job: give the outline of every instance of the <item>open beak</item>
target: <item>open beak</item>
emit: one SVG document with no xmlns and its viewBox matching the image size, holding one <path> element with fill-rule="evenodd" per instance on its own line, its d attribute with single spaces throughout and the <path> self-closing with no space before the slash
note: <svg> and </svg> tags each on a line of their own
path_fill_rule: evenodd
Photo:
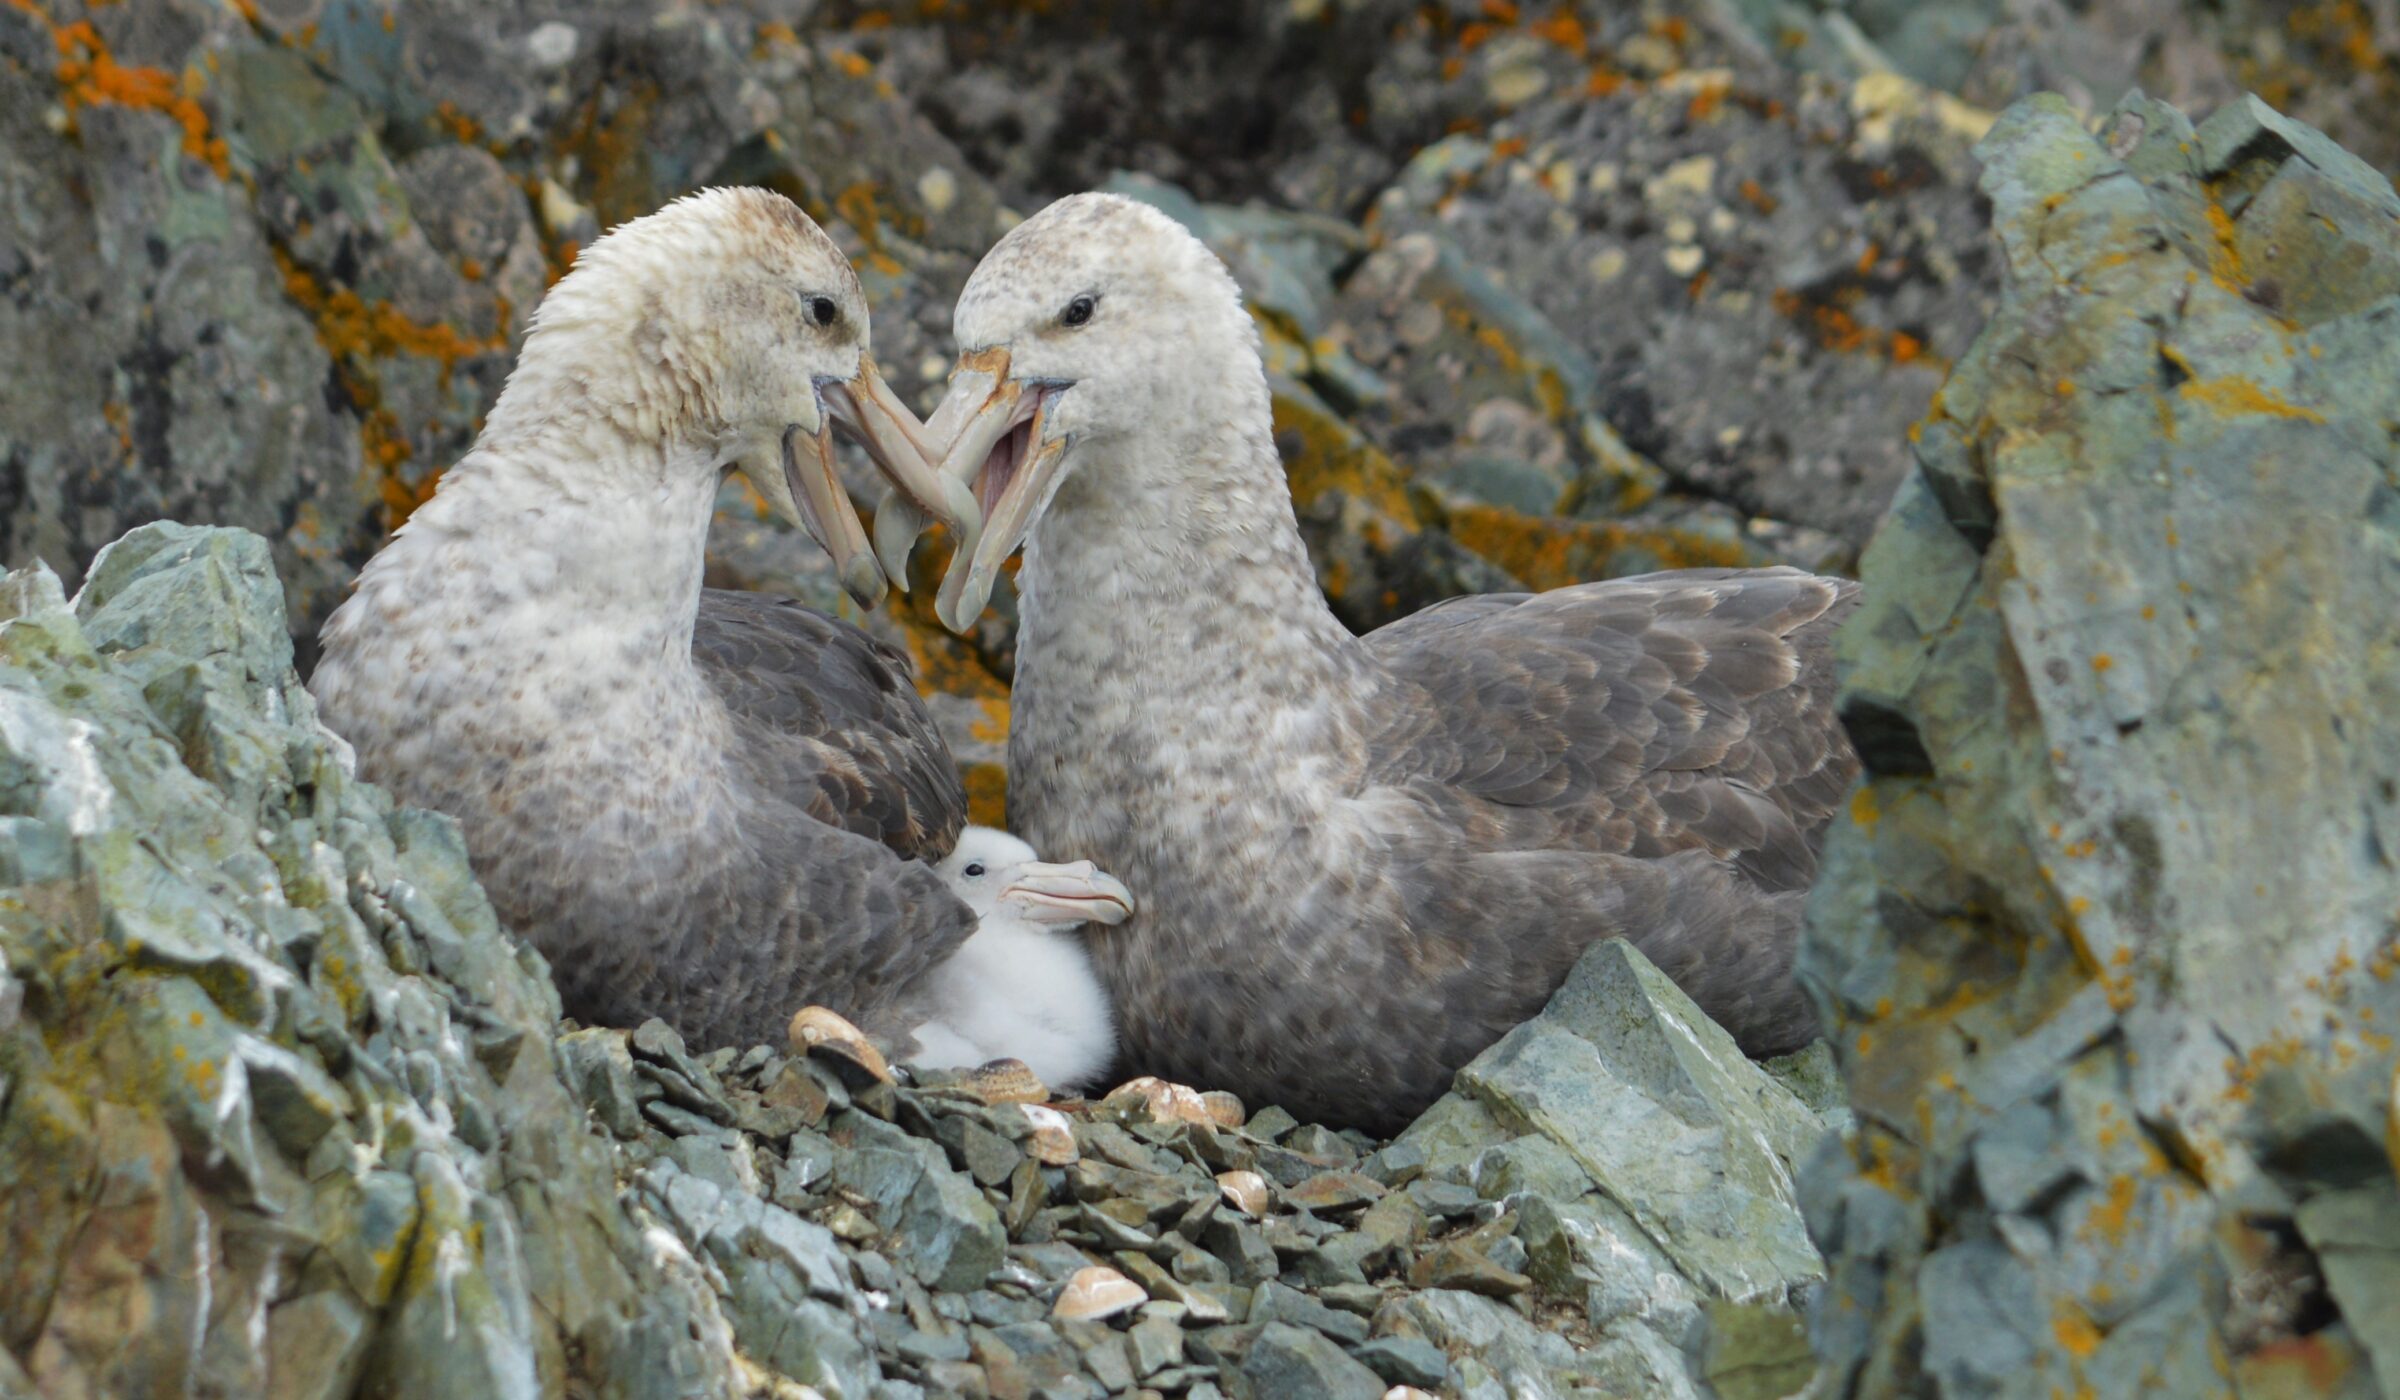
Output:
<svg viewBox="0 0 2400 1400">
<path fill-rule="evenodd" d="M 936 412 L 935 423 L 954 428 L 936 473 L 947 479 L 970 484 L 984 520 L 980 539 L 962 544 L 953 558 L 936 601 L 936 616 L 953 632 L 966 632 L 985 608 L 1002 563 L 1020 546 L 1057 485 L 1069 442 L 1045 437 L 1050 406 L 1068 386 L 1058 382 L 1028 381 L 1009 377 L 1007 350 L 997 347 L 963 356 L 944 403 Z"/>
<path fill-rule="evenodd" d="M 1092 922 L 1113 925 L 1120 923 L 1134 912 L 1133 897 L 1120 882 L 1100 871 L 1088 860 L 1066 864 L 1030 862 L 1018 867 L 1000 892 L 999 900 L 1033 922 L 1062 925 Z"/>
<path fill-rule="evenodd" d="M 862 354 L 858 373 L 848 381 L 822 377 L 814 386 L 820 411 L 813 433 L 797 425 L 787 429 L 781 443 L 781 480 L 771 485 L 760 478 L 766 474 L 743 468 L 770 503 L 797 517 L 834 560 L 846 590 L 864 607 L 875 607 L 884 592 L 884 576 L 841 481 L 834 456 L 833 435 L 837 428 L 864 447 L 877 470 L 919 511 L 946 524 L 963 540 L 974 541 L 980 533 L 980 513 L 967 486 L 937 473 L 916 418 L 886 384 L 870 357 Z"/>
<path fill-rule="evenodd" d="M 876 553 L 892 586 L 905 595 L 909 590 L 908 562 L 916 541 L 932 518 L 895 488 L 886 491 L 876 510 L 873 533 Z M 954 375 L 950 388 L 932 418 L 924 423 L 918 439 L 928 445 L 927 460 L 935 460 L 932 449 L 949 443 L 989 394 L 996 381 L 990 374 L 961 367 Z M 963 475 L 955 476 L 939 471 L 945 492 L 953 487 L 972 503 L 971 478 L 976 464 L 968 464 Z M 971 553 L 976 541 L 976 534 L 956 536 L 958 550 Z M 976 532 L 980 533 L 980 509 L 973 519 Z"/>
</svg>

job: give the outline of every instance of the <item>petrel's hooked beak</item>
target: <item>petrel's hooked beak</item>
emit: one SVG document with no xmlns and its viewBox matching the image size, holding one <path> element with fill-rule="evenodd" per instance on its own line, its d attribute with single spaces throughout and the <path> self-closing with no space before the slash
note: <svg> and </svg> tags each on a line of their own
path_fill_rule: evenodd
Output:
<svg viewBox="0 0 2400 1400">
<path fill-rule="evenodd" d="M 980 533 L 980 513 L 967 486 L 936 473 L 918 421 L 883 379 L 870 356 L 862 354 L 858 374 L 847 380 L 820 378 L 813 387 L 819 411 L 814 428 L 798 423 L 787 428 L 781 442 L 781 479 L 770 486 L 765 473 L 743 468 L 770 504 L 798 519 L 833 558 L 846 590 L 864 607 L 875 607 L 884 592 L 884 579 L 871 546 L 842 485 L 834 456 L 833 435 L 837 427 L 864 447 L 876 468 L 915 509 L 944 523 L 963 540 L 974 541 Z"/>
<path fill-rule="evenodd" d="M 1010 377 L 1008 350 L 996 347 L 962 356 L 948 395 L 936 413 L 934 422 L 952 430 L 937 473 L 947 479 L 971 483 L 985 521 L 980 540 L 962 543 L 949 566 L 936 601 L 936 616 L 955 633 L 968 630 L 985 607 L 1002 564 L 1023 542 L 1057 484 L 1069 441 L 1046 438 L 1050 405 L 1069 385 L 1054 381 L 1029 381 Z"/>
<path fill-rule="evenodd" d="M 1134 898 L 1121 882 L 1098 870 L 1089 860 L 1066 864 L 1030 862 L 1017 867 L 997 898 L 1022 916 L 1038 923 L 1064 925 L 1091 922 L 1116 925 L 1134 913 Z"/>
</svg>

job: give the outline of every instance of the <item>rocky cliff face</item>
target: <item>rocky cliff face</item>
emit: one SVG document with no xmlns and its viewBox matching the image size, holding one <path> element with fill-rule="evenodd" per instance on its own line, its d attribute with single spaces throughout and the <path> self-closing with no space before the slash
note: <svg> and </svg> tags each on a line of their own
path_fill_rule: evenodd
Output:
<svg viewBox="0 0 2400 1400">
<path fill-rule="evenodd" d="M 168 1394 L 347 1395 L 723 1392 L 741 1373 L 722 1313 L 691 1254 L 642 1222 L 560 1076 L 556 995 L 539 958 L 498 928 L 447 819 L 393 808 L 377 790 L 355 782 L 295 676 L 269 551 L 255 535 L 160 525 L 131 534 L 102 553 L 71 610 L 46 570 L 8 575 L 0 633 L 0 862 L 0 1239 L 0 1391 L 65 1396 Z"/>
<path fill-rule="evenodd" d="M 2400 201 L 2388 180 L 2313 130 L 2241 100 L 2196 127 L 2163 104 L 2129 99 L 2094 133 L 2048 98 L 2011 109 L 1982 148 L 2006 279 L 2000 310 L 1914 434 L 1916 464 L 1863 564 L 1869 602 L 1845 635 L 1847 717 L 1873 769 L 1830 847 L 1802 964 L 1824 1007 L 1859 1125 L 1809 1173 L 1810 1221 L 1834 1268 L 1815 1336 L 1838 1384 L 1855 1394 L 2376 1394 L 2400 1389 L 2400 1195 L 2393 1018 L 2400 1016 L 2395 714 L 2400 454 Z"/>
</svg>

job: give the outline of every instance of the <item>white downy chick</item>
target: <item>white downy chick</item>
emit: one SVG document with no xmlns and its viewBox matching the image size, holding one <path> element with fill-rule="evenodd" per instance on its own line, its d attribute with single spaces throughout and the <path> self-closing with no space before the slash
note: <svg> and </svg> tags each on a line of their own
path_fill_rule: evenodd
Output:
<svg viewBox="0 0 2400 1400">
<path fill-rule="evenodd" d="M 1088 1087 L 1115 1057 L 1116 1037 L 1111 1004 L 1074 927 L 1089 922 L 1116 925 L 1131 914 L 1134 902 L 1124 886 L 1086 861 L 1063 864 L 1040 863 L 1028 843 L 997 829 L 969 825 L 937 871 L 979 918 L 977 930 L 931 978 L 932 1015 L 915 1030 L 917 1064 L 938 1068 L 971 1068 L 1002 1057 L 1022 1060 L 1054 1092 L 1074 1092 Z"/>
</svg>

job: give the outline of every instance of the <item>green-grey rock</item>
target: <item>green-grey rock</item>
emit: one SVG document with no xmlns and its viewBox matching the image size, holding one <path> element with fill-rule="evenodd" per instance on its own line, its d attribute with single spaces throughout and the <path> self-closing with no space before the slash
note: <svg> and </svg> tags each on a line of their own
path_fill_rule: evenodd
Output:
<svg viewBox="0 0 2400 1400">
<path fill-rule="evenodd" d="M 1845 716 L 1871 771 L 1828 841 L 1799 967 L 1824 1010 L 1858 1123 L 1847 1144 L 1813 1159 L 1803 1193 L 1831 1278 L 1811 1324 L 1828 1394 L 1880 1395 L 1911 1386 L 1990 1395 L 2359 1393 L 2394 1384 L 2389 1321 L 2394 1043 L 2399 747 L 2388 719 L 2400 690 L 2400 438 L 2400 202 L 2386 178 L 2309 128 L 2245 97 L 2200 123 L 2135 94 L 2095 129 L 2059 98 L 2034 97 L 2003 114 L 1980 148 L 2005 279 L 1998 313 L 1946 382 L 1916 437 L 1916 465 L 1863 561 L 1867 603 L 1843 634 Z"/>
<path fill-rule="evenodd" d="M 1395 1385 L 1407 1385 L 1429 1390 L 1441 1386 L 1448 1378 L 1450 1369 L 1448 1359 L 1441 1350 L 1419 1337 L 1391 1336 L 1374 1339 L 1351 1348 L 1350 1354 L 1384 1380 Z"/>
<path fill-rule="evenodd" d="M 1386 1386 L 1377 1374 L 1343 1352 L 1338 1345 L 1318 1331 L 1279 1321 L 1265 1324 L 1241 1361 L 1240 1371 L 1258 1396 L 1286 1397 L 1290 1400 L 1379 1400 Z"/>
<path fill-rule="evenodd" d="M 281 588 L 258 536 L 164 524 L 139 529 L 101 553 L 72 607 L 44 570 L 20 571 L 0 589 L 0 802 L 12 824 L 13 876 L 0 894 L 0 1237 L 0 1344 L 42 1393 L 654 1394 L 671 1386 L 723 1390 L 741 1369 L 713 1286 L 679 1249 L 665 1249 L 620 1181 L 617 1157 L 563 1082 L 555 996 L 542 961 L 498 927 L 447 821 L 404 811 L 353 777 L 294 674 Z"/>
</svg>

